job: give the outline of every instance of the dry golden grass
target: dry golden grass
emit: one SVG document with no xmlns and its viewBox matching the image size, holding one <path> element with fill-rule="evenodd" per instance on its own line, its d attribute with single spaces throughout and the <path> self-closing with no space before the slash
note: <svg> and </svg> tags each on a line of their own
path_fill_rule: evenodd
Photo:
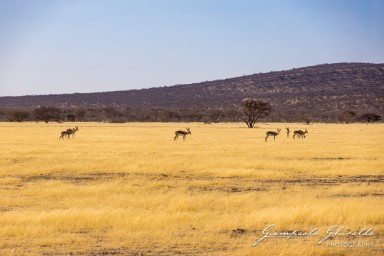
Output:
<svg viewBox="0 0 384 256">
<path fill-rule="evenodd" d="M 381 255 L 384 251 L 383 235 L 384 229 L 384 194 L 383 190 L 384 172 L 384 124 L 354 124 L 348 125 L 326 124 L 303 125 L 299 124 L 259 124 L 258 129 L 248 129 L 242 124 L 216 124 L 212 125 L 163 123 L 108 124 L 92 123 L 39 124 L 35 123 L 0 123 L 0 255 L 7 255 L 80 255 L 172 255 L 177 254 L 208 255 Z M 261 230 L 274 223 L 279 231 L 299 229 L 306 232 L 318 227 L 318 237 L 285 238 L 268 238 L 255 247 L 251 245 L 262 236 Z M 369 237 L 339 237 L 318 245 L 319 240 L 332 225 L 344 225 L 353 230 L 372 227 L 375 234 Z M 374 247 L 335 248 L 328 245 L 329 241 L 336 242 L 374 242 Z M 307 138 L 300 140 L 286 139 L 285 126 L 295 129 L 308 129 Z M 192 135 L 188 135 L 186 141 L 173 141 L 174 131 L 191 126 Z M 80 128 L 74 139 L 59 140 L 60 132 L 76 125 Z M 274 142 L 272 137 L 265 142 L 265 131 L 282 128 L 282 132 Z"/>
</svg>

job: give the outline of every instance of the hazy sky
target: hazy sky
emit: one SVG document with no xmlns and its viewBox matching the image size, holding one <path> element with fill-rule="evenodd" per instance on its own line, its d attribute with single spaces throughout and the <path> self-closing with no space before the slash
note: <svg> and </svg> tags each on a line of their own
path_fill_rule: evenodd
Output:
<svg viewBox="0 0 384 256">
<path fill-rule="evenodd" d="M 318 64 L 340 62 L 361 62 L 384 63 L 384 0 L 304 0 L 300 1 L 286 0 L 95 0 L 0 0 L 0 96 L 108 91 L 144 88 L 212 80 L 263 72 L 276 71 Z"/>
</svg>

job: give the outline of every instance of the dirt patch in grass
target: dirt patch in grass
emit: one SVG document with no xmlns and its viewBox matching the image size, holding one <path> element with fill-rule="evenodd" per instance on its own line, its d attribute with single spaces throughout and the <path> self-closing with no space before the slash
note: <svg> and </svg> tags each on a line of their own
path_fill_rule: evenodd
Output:
<svg viewBox="0 0 384 256">
<path fill-rule="evenodd" d="M 22 181 L 25 182 L 52 181 L 65 181 L 76 184 L 90 182 L 100 180 L 112 180 L 116 178 L 123 178 L 130 175 L 129 173 L 90 173 L 88 174 L 82 174 L 72 175 L 64 174 L 66 175 L 60 174 L 44 174 L 28 176 L 21 176 Z"/>
<path fill-rule="evenodd" d="M 338 157 L 336 158 L 312 158 L 312 160 L 320 160 L 327 161 L 342 160 L 350 160 L 353 158 L 348 158 Z"/>
<path fill-rule="evenodd" d="M 272 188 L 280 187 L 280 189 L 288 189 L 293 186 L 308 186 L 312 187 L 333 186 L 337 186 L 343 184 L 359 184 L 366 183 L 367 185 L 380 183 L 384 183 L 384 175 L 333 176 L 335 177 L 315 176 L 306 176 L 293 179 L 257 179 L 250 177 L 246 177 L 234 176 L 230 177 L 210 176 L 194 176 L 185 174 L 177 175 L 150 173 L 133 173 L 117 172 L 115 173 L 96 173 L 76 174 L 72 175 L 66 174 L 44 174 L 28 176 L 8 176 L 20 179 L 20 183 L 13 186 L 16 189 L 20 189 L 23 184 L 32 182 L 47 181 L 60 181 L 67 182 L 78 185 L 86 184 L 91 182 L 112 181 L 116 179 L 129 179 L 128 185 L 136 180 L 146 180 L 154 182 L 161 181 L 169 184 L 168 188 L 171 189 L 180 184 L 195 182 L 204 182 L 204 185 L 192 185 L 187 187 L 187 190 L 203 192 L 212 192 L 216 191 L 228 193 L 243 193 L 268 191 Z M 2 189 L 9 189 L 8 185 Z M 382 194 L 375 195 L 372 196 L 382 196 Z"/>
<path fill-rule="evenodd" d="M 325 177 L 317 176 L 298 178 L 300 179 L 288 179 L 270 180 L 266 180 L 262 181 L 263 183 L 278 184 L 290 185 L 311 186 L 334 186 L 347 183 L 360 183 L 358 184 L 365 183 L 384 183 L 384 175 L 360 175 L 358 176 L 347 176 Z"/>
<path fill-rule="evenodd" d="M 211 192 L 216 191 L 230 193 L 245 193 L 259 191 L 267 191 L 267 188 L 259 187 L 244 187 L 224 186 L 218 186 L 213 185 L 211 186 L 191 186 L 187 189 L 194 191 L 207 192 Z"/>
<path fill-rule="evenodd" d="M 349 198 L 366 197 L 384 197 L 384 193 L 363 193 L 361 194 L 337 194 L 329 196 L 329 197 L 334 198 Z"/>
</svg>

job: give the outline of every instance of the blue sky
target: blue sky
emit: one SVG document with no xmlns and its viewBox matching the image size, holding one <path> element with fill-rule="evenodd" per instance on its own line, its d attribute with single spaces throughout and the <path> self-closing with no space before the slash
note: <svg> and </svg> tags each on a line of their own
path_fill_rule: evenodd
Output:
<svg viewBox="0 0 384 256">
<path fill-rule="evenodd" d="M 384 63 L 384 1 L 380 0 L 263 0 L 81 0 L 0 0 L 0 96 L 91 92 L 136 89 L 205 81 L 264 72 L 284 70 L 317 64 L 341 62 L 361 62 Z"/>
</svg>

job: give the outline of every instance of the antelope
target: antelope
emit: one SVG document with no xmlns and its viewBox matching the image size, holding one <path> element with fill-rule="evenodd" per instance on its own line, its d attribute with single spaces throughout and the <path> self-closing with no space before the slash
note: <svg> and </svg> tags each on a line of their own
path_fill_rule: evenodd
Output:
<svg viewBox="0 0 384 256">
<path fill-rule="evenodd" d="M 80 130 L 78 128 L 78 126 L 74 126 L 76 127 L 72 129 L 68 129 L 67 131 L 71 131 L 72 137 L 76 137 L 75 136 L 76 131 Z"/>
<path fill-rule="evenodd" d="M 294 131 L 293 140 L 297 134 L 298 139 L 299 138 L 305 138 L 305 134 L 309 133 L 308 132 L 307 129 L 303 132 L 302 130 L 298 130 Z"/>
<path fill-rule="evenodd" d="M 72 129 L 70 128 L 69 127 L 66 131 L 62 131 L 61 134 L 60 138 L 58 139 L 64 139 L 65 136 L 67 136 L 67 139 L 70 139 L 70 135 L 72 135 L 72 137 L 75 137 L 76 130 L 77 131 L 79 130 L 77 125 L 76 127 Z"/>
<path fill-rule="evenodd" d="M 185 131 L 179 130 L 175 132 L 175 134 L 174 141 L 178 139 L 178 137 L 182 135 L 183 137 L 183 141 L 185 141 L 186 135 L 191 134 L 190 128 L 186 128 L 187 131 Z"/>
<path fill-rule="evenodd" d="M 289 127 L 286 127 L 287 134 L 287 138 L 289 138 L 290 131 Z"/>
<path fill-rule="evenodd" d="M 267 139 L 269 136 L 273 136 L 274 137 L 274 141 L 275 141 L 275 137 L 280 133 L 281 129 L 277 129 L 277 132 L 271 131 L 266 132 L 266 136 L 265 140 L 267 143 Z"/>
<path fill-rule="evenodd" d="M 61 139 L 65 139 L 64 138 L 66 135 L 68 140 L 69 139 L 72 132 L 72 130 L 70 129 L 65 130 L 67 131 L 62 131 L 61 134 L 60 138 L 59 137 L 59 141 Z"/>
<path fill-rule="evenodd" d="M 302 138 L 304 138 L 305 140 L 306 136 L 306 135 L 308 132 L 306 129 L 302 135 L 301 133 L 299 137 Z"/>
</svg>

